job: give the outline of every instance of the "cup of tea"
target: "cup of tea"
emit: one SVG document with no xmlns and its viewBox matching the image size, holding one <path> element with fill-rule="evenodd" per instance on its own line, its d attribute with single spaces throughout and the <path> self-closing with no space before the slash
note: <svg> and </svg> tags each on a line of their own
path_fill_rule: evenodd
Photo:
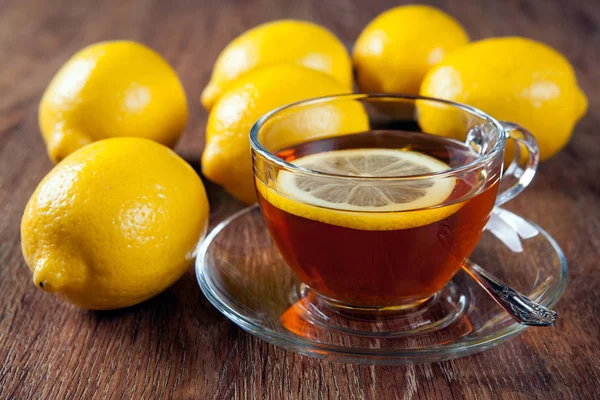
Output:
<svg viewBox="0 0 600 400">
<path fill-rule="evenodd" d="M 422 303 L 437 293 L 449 282 L 476 247 L 494 207 L 515 197 L 531 182 L 538 164 L 538 147 L 532 135 L 521 126 L 497 120 L 475 108 L 438 99 L 398 95 L 349 94 L 308 100 L 282 107 L 263 116 L 252 128 L 250 137 L 257 198 L 268 230 L 285 261 L 304 285 L 329 304 L 346 309 L 371 310 L 403 309 Z M 513 159 L 505 170 L 503 165 L 508 139 L 512 139 Z"/>
</svg>

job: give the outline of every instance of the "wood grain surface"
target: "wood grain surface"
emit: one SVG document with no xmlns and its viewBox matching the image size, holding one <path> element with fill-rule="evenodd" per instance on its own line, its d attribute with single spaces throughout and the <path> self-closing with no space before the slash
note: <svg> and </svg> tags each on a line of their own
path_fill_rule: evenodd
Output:
<svg viewBox="0 0 600 400">
<path fill-rule="evenodd" d="M 565 54 L 574 64 L 580 84 L 589 97 L 589 112 L 578 125 L 572 141 L 559 155 L 541 166 L 532 187 L 507 207 L 543 226 L 562 245 L 570 265 L 569 285 L 557 308 L 561 318 L 553 329 L 531 329 L 510 341 L 481 354 L 446 362 L 405 367 L 356 366 L 309 359 L 262 342 L 235 326 L 215 310 L 202 295 L 192 270 L 161 296 L 135 307 L 112 312 L 92 312 L 76 309 L 35 288 L 20 251 L 19 225 L 24 206 L 39 181 L 51 168 L 37 125 L 37 107 L 42 93 L 54 73 L 75 51 L 95 41 L 121 38 L 139 40 L 159 51 L 177 70 L 187 92 L 191 109 L 190 124 L 176 150 L 198 170 L 207 113 L 199 107 L 197 100 L 220 50 L 234 37 L 254 25 L 277 18 L 302 18 L 326 25 L 350 46 L 368 20 L 400 1 L 244 0 L 196 1 L 65 1 L 3 0 L 0 9 L 0 399 L 154 398 L 197 399 L 256 399 L 260 398 L 309 399 L 541 398 L 546 399 L 582 398 L 591 399 L 600 397 L 600 141 L 600 4 L 597 0 L 583 1 L 467 1 L 451 0 L 427 2 L 443 8 L 464 23 L 473 39 L 489 36 L 520 35 L 544 41 Z M 212 225 L 242 206 L 217 187 L 207 182 L 212 209 Z"/>
</svg>

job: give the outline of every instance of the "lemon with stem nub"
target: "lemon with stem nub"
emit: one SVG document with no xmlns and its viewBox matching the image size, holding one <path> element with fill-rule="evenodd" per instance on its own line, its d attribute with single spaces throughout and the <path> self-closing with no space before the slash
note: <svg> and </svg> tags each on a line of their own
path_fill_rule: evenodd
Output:
<svg viewBox="0 0 600 400">
<path fill-rule="evenodd" d="M 93 143 L 73 153 L 56 166 L 40 183 L 26 206 L 21 225 L 22 249 L 27 264 L 33 272 L 33 283 L 44 291 L 53 293 L 78 306 L 89 309 L 111 309 L 131 306 L 158 294 L 180 278 L 193 262 L 196 246 L 206 229 L 209 210 L 208 202 L 202 182 L 196 172 L 183 160 L 167 147 L 146 139 L 132 138 L 114 138 Z"/>
</svg>

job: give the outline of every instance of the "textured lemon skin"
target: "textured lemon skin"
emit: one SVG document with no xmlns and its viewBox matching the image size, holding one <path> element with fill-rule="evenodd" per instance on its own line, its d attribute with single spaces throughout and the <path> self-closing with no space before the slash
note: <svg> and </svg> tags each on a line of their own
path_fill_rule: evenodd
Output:
<svg viewBox="0 0 600 400">
<path fill-rule="evenodd" d="M 218 99 L 238 78 L 255 69 L 282 63 L 293 63 L 322 72 L 331 76 L 349 93 L 352 88 L 352 63 L 344 45 L 328 30 L 314 23 L 296 20 L 279 20 L 260 25 L 244 33 L 232 41 L 221 53 L 216 61 L 210 81 L 201 96 L 201 102 L 206 109 L 210 110 Z"/>
<path fill-rule="evenodd" d="M 130 306 L 157 295 L 173 283 L 188 269 L 194 258 L 196 245 L 206 230 L 209 207 L 204 187 L 199 177 L 189 165 L 167 147 L 146 139 L 132 138 L 114 138 L 93 143 L 73 153 L 56 166 L 41 182 L 28 202 L 21 222 L 22 250 L 27 264 L 33 272 L 33 282 L 39 288 L 56 294 L 75 305 L 89 309 L 112 309 Z"/>
<path fill-rule="evenodd" d="M 381 14 L 368 24 L 359 36 L 353 50 L 353 61 L 356 68 L 358 83 L 361 91 L 372 93 L 387 93 L 418 94 L 421 82 L 428 70 L 443 59 L 446 55 L 468 43 L 470 38 L 460 24 L 449 15 L 434 7 L 419 5 L 407 5 L 393 8 Z"/>
<path fill-rule="evenodd" d="M 480 109 L 497 119 L 517 123 L 530 130 L 538 142 L 542 161 L 551 157 L 566 145 L 578 120 L 584 115 L 587 108 L 587 99 L 577 83 L 573 68 L 561 54 L 544 44 L 520 37 L 489 38 L 475 42 L 453 53 L 429 71 L 422 84 L 420 94 L 467 104 Z M 419 106 L 419 124 L 425 132 L 452 137 L 463 141 L 466 133 L 464 115 L 451 108 L 437 107 L 422 102 Z"/>
<path fill-rule="evenodd" d="M 252 126 L 264 114 L 278 107 L 305 99 L 342 93 L 346 90 L 334 79 L 320 72 L 292 64 L 283 64 L 256 70 L 239 79 L 217 102 L 209 114 L 206 132 L 206 146 L 202 156 L 202 171 L 207 178 L 221 185 L 236 198 L 248 204 L 256 202 L 249 142 L 249 134 Z M 367 131 L 369 127 L 368 117 L 362 105 L 355 101 L 347 101 L 338 106 L 326 105 L 309 109 L 305 113 L 286 118 L 283 114 L 283 121 L 273 128 L 279 132 L 274 136 L 282 138 L 273 148 L 281 149 L 296 143 L 316 138 L 316 133 L 331 136 Z"/>
<path fill-rule="evenodd" d="M 98 42 L 85 48 L 69 59 L 53 78 L 43 95 L 39 108 L 39 123 L 42 135 L 47 145 L 49 156 L 54 162 L 58 162 L 74 151 L 94 141 L 112 137 L 141 137 L 151 139 L 170 147 L 174 146 L 186 126 L 188 115 L 187 102 L 184 90 L 174 70 L 158 53 L 138 43 L 127 41 Z"/>
</svg>

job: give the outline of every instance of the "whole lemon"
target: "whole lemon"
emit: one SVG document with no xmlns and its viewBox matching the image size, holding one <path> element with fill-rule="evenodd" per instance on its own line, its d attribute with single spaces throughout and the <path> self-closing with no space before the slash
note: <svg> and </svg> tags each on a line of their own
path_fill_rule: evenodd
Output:
<svg viewBox="0 0 600 400">
<path fill-rule="evenodd" d="M 202 158 L 202 169 L 205 176 L 211 180 L 221 185 L 230 193 L 245 203 L 252 203 L 256 201 L 249 142 L 249 133 L 252 126 L 262 115 L 280 106 L 302 100 L 344 92 L 346 88 L 330 77 L 317 71 L 292 64 L 284 64 L 256 70 L 239 79 L 217 102 L 210 113 L 206 131 L 206 145 Z M 368 130 L 369 125 L 367 116 L 361 104 L 356 102 L 346 102 L 340 107 L 331 107 L 303 115 L 300 121 L 280 127 L 280 140 L 272 145 L 280 149 L 317 136 L 337 135 Z"/>
<path fill-rule="evenodd" d="M 188 114 L 186 95 L 174 70 L 159 54 L 141 44 L 129 41 L 111 41 L 93 44 L 76 53 L 57 73 L 44 93 L 39 108 L 39 125 L 51 159 L 58 162 L 74 151 L 94 141 L 112 137 L 141 137 L 150 139 L 171 147 L 175 145 L 187 122 Z"/>
<path fill-rule="evenodd" d="M 352 66 L 350 58 L 343 44 L 328 30 L 316 24 L 304 21 L 292 20 L 279 20 L 260 25 L 242 34 L 232 41 L 220 54 L 215 64 L 210 81 L 202 93 L 201 102 L 206 109 L 210 110 L 218 98 L 226 91 L 233 82 L 244 74 L 256 68 L 283 63 L 295 63 L 331 75 L 348 93 L 352 88 Z"/>
<path fill-rule="evenodd" d="M 542 161 L 550 158 L 566 145 L 576 122 L 583 116 L 587 108 L 587 99 L 577 83 L 573 68 L 561 54 L 544 44 L 520 37 L 507 37 L 485 39 L 471 44 L 451 54 L 429 72 L 423 82 L 420 93 L 424 96 L 435 97 L 467 104 L 480 109 L 498 119 L 518 123 L 532 132 L 538 142 Z M 460 116 L 456 114 L 451 115 L 438 108 L 430 107 L 420 107 L 419 122 L 425 132 L 454 137 L 461 140 L 466 132 L 462 130 L 453 131 L 451 127 L 456 125 Z"/>
<path fill-rule="evenodd" d="M 133 305 L 157 295 L 177 280 L 188 268 L 194 259 L 196 246 L 206 229 L 209 207 L 203 184 L 194 170 L 170 149 L 151 140 L 136 138 L 114 138 L 96 142 L 74 152 L 55 167 L 41 182 L 27 204 L 21 224 L 22 250 L 26 261 L 33 273 L 34 284 L 45 291 L 52 292 L 80 307 L 90 309 L 114 309 Z"/>
<path fill-rule="evenodd" d="M 440 61 L 449 53 L 469 43 L 468 35 L 459 23 L 449 15 L 434 7 L 419 5 L 408 5 L 393 8 L 379 15 L 361 32 L 353 50 L 353 59 L 360 89 L 365 92 L 385 92 L 389 93 L 418 94 L 421 81 L 429 69 Z"/>
</svg>

